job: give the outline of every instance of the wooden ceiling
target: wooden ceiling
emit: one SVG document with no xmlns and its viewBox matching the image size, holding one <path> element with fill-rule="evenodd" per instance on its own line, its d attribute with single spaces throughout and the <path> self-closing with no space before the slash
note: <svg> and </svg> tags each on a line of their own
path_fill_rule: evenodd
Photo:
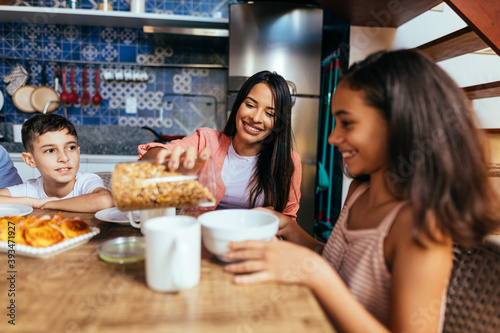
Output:
<svg viewBox="0 0 500 333">
<path fill-rule="evenodd" d="M 441 3 L 443 0 L 400 0 L 396 1 L 392 0 L 316 0 L 317 3 L 327 8 L 351 25 L 358 26 L 395 27 L 400 26 L 410 20 Z"/>
<path fill-rule="evenodd" d="M 500 31 L 499 26 L 500 0 L 443 0 L 467 23 L 467 27 L 417 47 L 422 51 L 427 54 L 437 62 L 480 50 L 489 46 L 496 54 L 500 55 Z M 443 2 L 442 0 L 322 0 L 316 0 L 317 3 L 328 9 L 351 25 L 356 26 L 389 27 L 398 27 Z M 463 88 L 470 99 L 494 97 L 500 96 L 500 81 L 496 81 Z"/>
</svg>

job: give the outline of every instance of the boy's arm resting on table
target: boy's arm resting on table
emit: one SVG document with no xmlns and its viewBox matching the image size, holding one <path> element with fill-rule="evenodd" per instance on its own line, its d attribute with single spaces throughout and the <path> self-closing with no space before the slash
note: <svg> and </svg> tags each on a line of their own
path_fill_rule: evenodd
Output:
<svg viewBox="0 0 500 333">
<path fill-rule="evenodd" d="M 43 199 L 28 197 L 12 197 L 8 189 L 5 188 L 0 190 L 0 204 L 9 204 L 24 205 L 29 206 L 35 208 L 40 208 L 46 203 L 50 201 L 59 200 L 59 199 L 55 197 L 43 198 Z"/>
<path fill-rule="evenodd" d="M 45 203 L 41 208 L 44 209 L 50 209 L 70 211 L 77 212 L 96 212 L 108 208 L 115 206 L 113 198 L 109 191 L 101 187 L 95 189 L 92 193 L 82 195 L 71 198 L 66 199 L 62 199 Z"/>
</svg>

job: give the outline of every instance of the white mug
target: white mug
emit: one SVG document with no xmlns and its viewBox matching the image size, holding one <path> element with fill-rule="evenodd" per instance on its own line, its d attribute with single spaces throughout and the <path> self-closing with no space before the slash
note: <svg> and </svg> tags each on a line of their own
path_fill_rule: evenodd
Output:
<svg viewBox="0 0 500 333">
<path fill-rule="evenodd" d="M 198 284 L 200 277 L 201 251 L 201 228 L 199 223 L 196 218 L 188 216 L 164 216 L 147 220 L 144 226 L 144 231 L 146 246 L 145 256 L 146 280 L 148 287 L 156 291 L 165 292 L 172 292 L 193 287 Z"/>
<path fill-rule="evenodd" d="M 146 221 L 150 219 L 155 217 L 168 216 L 176 216 L 176 208 L 155 208 L 153 209 L 146 209 L 140 210 L 140 223 L 136 222 L 133 216 L 132 211 L 129 211 L 128 218 L 129 216 L 129 221 L 132 226 L 136 228 L 140 228 L 142 233 L 144 234 L 144 230 L 143 227 Z"/>
</svg>

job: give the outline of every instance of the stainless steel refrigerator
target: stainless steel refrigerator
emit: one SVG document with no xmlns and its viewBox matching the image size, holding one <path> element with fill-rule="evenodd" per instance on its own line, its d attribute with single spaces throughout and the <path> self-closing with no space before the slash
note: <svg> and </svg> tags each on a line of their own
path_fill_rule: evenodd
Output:
<svg viewBox="0 0 500 333">
<path fill-rule="evenodd" d="M 292 91 L 294 102 L 292 110 L 292 126 L 295 140 L 294 148 L 301 156 L 303 168 L 301 190 L 302 196 L 297 221 L 308 232 L 312 234 L 314 218 L 318 119 L 320 99 L 322 29 L 323 21 L 323 9 L 305 5 L 285 3 L 273 3 L 267 2 L 230 4 L 228 103 L 229 111 L 232 106 L 238 90 L 246 79 L 258 71 L 265 70 L 276 71 L 287 80 Z"/>
</svg>

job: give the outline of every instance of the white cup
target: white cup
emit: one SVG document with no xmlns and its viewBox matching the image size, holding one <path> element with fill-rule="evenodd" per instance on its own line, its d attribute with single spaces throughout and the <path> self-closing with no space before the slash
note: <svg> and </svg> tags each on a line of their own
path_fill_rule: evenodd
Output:
<svg viewBox="0 0 500 333">
<path fill-rule="evenodd" d="M 196 218 L 188 216 L 165 216 L 147 220 L 144 226 L 144 232 L 146 244 L 145 262 L 146 272 L 146 280 L 148 287 L 156 291 L 165 292 L 172 292 L 193 287 L 198 284 L 200 277 L 201 251 L 201 228 Z"/>
<path fill-rule="evenodd" d="M 147 220 L 157 217 L 168 216 L 175 216 L 176 212 L 175 208 L 157 208 L 153 209 L 146 209 L 140 210 L 140 223 L 136 222 L 133 216 L 132 210 L 128 214 L 130 224 L 136 228 L 140 228 L 142 233 L 144 234 L 144 230 L 143 226 Z"/>
<path fill-rule="evenodd" d="M 122 71 L 118 71 L 114 73 L 114 75 L 115 79 L 119 81 L 124 80 L 124 73 Z"/>
<path fill-rule="evenodd" d="M 115 78 L 114 74 L 110 70 L 106 70 L 103 74 L 104 79 L 107 80 L 113 80 Z"/>
</svg>

